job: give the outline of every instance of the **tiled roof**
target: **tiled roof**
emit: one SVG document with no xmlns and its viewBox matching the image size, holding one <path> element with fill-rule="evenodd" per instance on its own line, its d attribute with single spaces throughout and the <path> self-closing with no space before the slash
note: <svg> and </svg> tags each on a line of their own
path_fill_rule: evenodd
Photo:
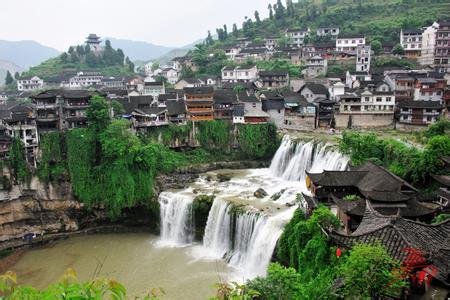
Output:
<svg viewBox="0 0 450 300">
<path fill-rule="evenodd" d="M 349 236 L 333 231 L 329 235 L 333 241 L 340 245 L 350 248 L 357 243 L 372 243 L 379 241 L 393 258 L 403 261 L 408 258 L 408 249 L 415 249 L 423 252 L 426 259 L 437 267 L 438 271 L 436 278 L 448 285 L 448 279 L 450 260 L 450 219 L 441 223 L 431 225 L 405 219 L 398 216 L 386 216 L 379 213 L 367 202 L 363 220 L 357 230 Z"/>
<path fill-rule="evenodd" d="M 169 115 L 178 115 L 186 113 L 186 109 L 184 100 L 180 99 L 181 100 L 168 100 L 166 101 L 166 105 L 168 112 Z"/>
</svg>

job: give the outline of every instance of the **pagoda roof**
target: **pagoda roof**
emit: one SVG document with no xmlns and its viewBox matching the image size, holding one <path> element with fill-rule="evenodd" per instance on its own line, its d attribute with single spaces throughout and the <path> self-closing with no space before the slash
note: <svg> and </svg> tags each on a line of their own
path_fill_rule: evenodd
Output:
<svg viewBox="0 0 450 300">
<path fill-rule="evenodd" d="M 370 244 L 378 241 L 385 247 L 387 251 L 392 257 L 401 261 L 411 259 L 409 250 L 412 249 L 422 252 L 427 260 L 438 268 L 438 273 L 435 277 L 441 281 L 448 285 L 448 275 L 450 267 L 450 219 L 437 224 L 426 224 L 410 220 L 403 218 L 398 215 L 390 216 L 384 215 L 380 213 L 367 201 L 363 219 L 357 230 L 350 235 L 346 235 L 335 231 L 330 232 L 330 238 L 337 244 L 350 248 L 357 243 L 361 243 Z"/>
<path fill-rule="evenodd" d="M 101 38 L 95 34 L 92 33 L 85 39 L 90 40 L 98 40 Z"/>
</svg>

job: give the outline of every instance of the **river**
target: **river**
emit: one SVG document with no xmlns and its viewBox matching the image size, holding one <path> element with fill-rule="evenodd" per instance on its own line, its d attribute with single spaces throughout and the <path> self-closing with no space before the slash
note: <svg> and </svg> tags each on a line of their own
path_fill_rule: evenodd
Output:
<svg viewBox="0 0 450 300">
<path fill-rule="evenodd" d="M 44 247 L 27 251 L 17 263 L 11 269 L 16 272 L 20 284 L 29 285 L 38 288 L 44 288 L 51 284 L 56 283 L 67 268 L 73 268 L 82 282 L 94 278 L 111 278 L 117 280 L 126 286 L 129 299 L 135 296 L 143 296 L 153 288 L 162 288 L 166 292 L 164 299 L 206 299 L 210 296 L 214 296 L 216 283 L 225 281 L 232 269 L 222 260 L 213 261 L 194 259 L 190 254 L 191 247 L 162 248 L 155 245 L 159 237 L 143 233 L 125 234 L 99 234 L 73 237 L 69 239 L 55 242 Z"/>
</svg>

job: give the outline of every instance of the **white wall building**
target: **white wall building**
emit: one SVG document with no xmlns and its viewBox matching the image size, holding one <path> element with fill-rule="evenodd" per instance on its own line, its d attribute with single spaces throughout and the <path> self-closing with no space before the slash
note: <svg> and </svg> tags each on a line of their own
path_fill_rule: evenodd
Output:
<svg viewBox="0 0 450 300">
<path fill-rule="evenodd" d="M 44 84 L 44 81 L 37 76 L 32 76 L 34 77 L 27 77 L 21 78 L 17 80 L 17 90 L 20 91 L 30 91 L 37 90 L 43 88 Z"/>
<path fill-rule="evenodd" d="M 367 46 L 363 45 L 359 45 L 357 46 L 356 67 L 356 71 L 359 72 L 368 72 L 370 71 L 371 51 L 371 46 L 369 45 Z"/>
<path fill-rule="evenodd" d="M 356 51 L 358 45 L 365 45 L 366 43 L 365 37 L 361 36 L 338 36 L 336 40 L 336 50 L 342 52 L 349 52 Z"/>
<path fill-rule="evenodd" d="M 69 81 L 69 88 L 78 88 L 87 87 L 95 85 L 101 85 L 103 77 L 103 75 L 99 72 L 78 72 L 76 76 L 70 78 Z"/>
<path fill-rule="evenodd" d="M 249 68 L 244 68 L 239 66 L 235 68 L 233 67 L 224 67 L 222 70 L 222 81 L 231 82 L 237 82 L 241 81 L 246 82 L 252 82 L 257 80 L 258 78 L 258 70 L 256 66 L 253 66 Z"/>
<path fill-rule="evenodd" d="M 329 35 L 334 36 L 338 36 L 339 32 L 339 27 L 321 27 L 317 29 L 316 34 L 319 36 L 325 36 Z"/>
<path fill-rule="evenodd" d="M 304 39 L 309 35 L 310 31 L 310 29 L 308 28 L 306 29 L 287 29 L 286 34 L 286 36 L 289 40 L 290 46 L 295 47 L 301 47 L 304 43 Z"/>
<path fill-rule="evenodd" d="M 161 75 L 167 79 L 170 84 L 174 84 L 178 82 L 179 77 L 179 73 L 174 68 L 170 67 L 166 68 L 164 68 L 161 73 Z"/>
<path fill-rule="evenodd" d="M 422 65 L 432 65 L 434 62 L 434 57 L 436 38 L 435 40 L 436 34 L 436 32 L 439 27 L 438 23 L 434 22 L 432 25 L 425 28 L 424 29 L 422 33 L 422 37 L 421 54 L 419 59 L 419 63 Z"/>
<path fill-rule="evenodd" d="M 405 55 L 412 57 L 416 57 L 420 56 L 421 52 L 422 44 L 422 31 L 418 29 L 409 30 L 405 29 L 405 30 L 401 29 L 400 34 L 400 43 L 405 51 Z"/>
</svg>

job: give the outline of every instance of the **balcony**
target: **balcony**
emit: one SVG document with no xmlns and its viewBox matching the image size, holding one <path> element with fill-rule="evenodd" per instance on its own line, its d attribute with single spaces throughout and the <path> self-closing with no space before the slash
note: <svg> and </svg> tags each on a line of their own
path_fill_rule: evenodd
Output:
<svg viewBox="0 0 450 300">
<path fill-rule="evenodd" d="M 36 109 L 39 110 L 55 110 L 59 107 L 58 106 L 57 104 L 46 104 L 38 103 L 40 104 L 36 104 Z"/>
</svg>

